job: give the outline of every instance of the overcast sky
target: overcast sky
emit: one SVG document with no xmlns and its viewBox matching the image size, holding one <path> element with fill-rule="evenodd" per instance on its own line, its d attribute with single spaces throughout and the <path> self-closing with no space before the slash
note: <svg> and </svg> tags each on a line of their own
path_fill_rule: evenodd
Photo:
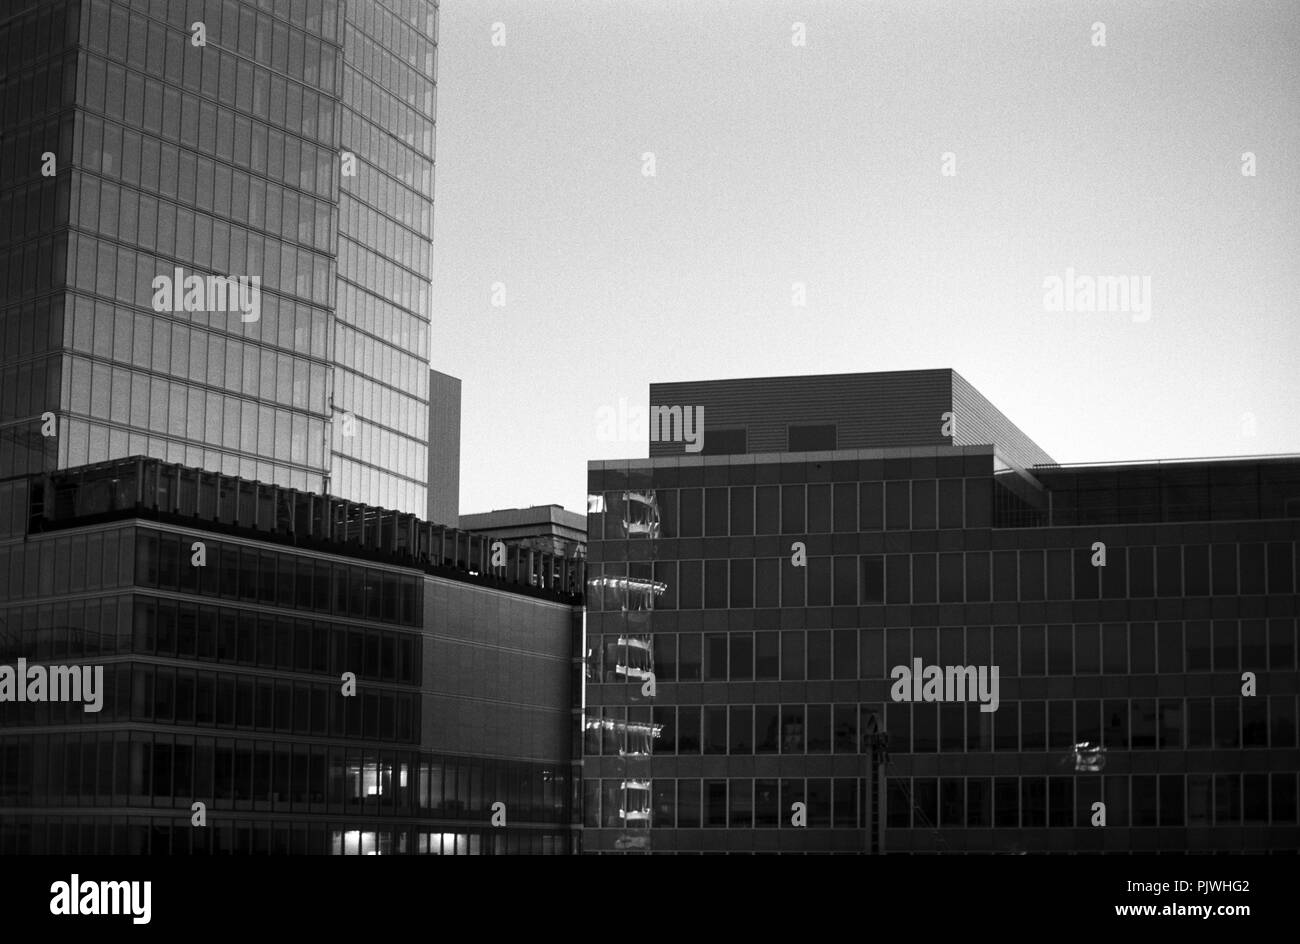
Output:
<svg viewBox="0 0 1300 944">
<path fill-rule="evenodd" d="M 1059 462 L 1300 452 L 1300 301 L 1300 4 L 1293 2 L 955 2 L 640 0 L 442 0 L 440 25 L 432 366 L 463 379 L 461 513 L 552 502 L 584 510 L 586 460 L 647 455 L 646 442 L 603 442 L 596 419 L 601 406 L 645 405 L 651 381 L 954 367 Z M 1046 281 L 1074 276 L 1150 277 L 1149 310 L 1048 311 Z M 806 305 L 793 305 L 795 282 L 805 285 Z M 1254 177 L 1243 174 L 1245 152 L 1254 154 Z"/>
</svg>

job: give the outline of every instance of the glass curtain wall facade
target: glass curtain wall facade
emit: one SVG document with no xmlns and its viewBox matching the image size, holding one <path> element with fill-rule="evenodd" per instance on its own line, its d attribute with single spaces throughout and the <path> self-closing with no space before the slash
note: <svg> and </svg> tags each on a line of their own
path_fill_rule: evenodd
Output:
<svg viewBox="0 0 1300 944">
<path fill-rule="evenodd" d="M 437 590 L 441 634 L 483 635 L 483 625 L 510 624 L 521 637 L 557 639 L 550 677 L 540 677 L 529 652 L 510 652 L 502 671 L 480 681 L 493 687 L 497 707 L 538 686 L 567 692 L 571 608 L 580 587 L 580 565 L 541 555 L 519 557 L 489 575 L 486 541 L 389 511 L 147 460 L 127 460 L 82 470 L 0 482 L 0 662 L 101 666 L 100 710 L 87 712 L 81 702 L 24 701 L 0 704 L 0 853 L 261 853 L 392 854 L 568 853 L 574 776 L 567 749 L 569 703 L 557 700 L 550 728 L 480 739 L 467 751 L 448 748 L 482 717 L 433 711 L 442 663 L 459 656 L 431 634 L 427 598 Z M 528 755 L 516 748 L 547 737 L 565 749 Z M 344 696 L 340 680 L 346 671 L 356 674 L 355 696 Z M 510 811 L 505 826 L 492 826 L 493 802 Z M 206 827 L 192 824 L 194 802 L 205 803 Z M 201 543 L 206 563 L 195 566 L 196 541 Z"/>
<path fill-rule="evenodd" d="M 78 69 L 79 8 L 75 3 L 51 2 L 20 16 L 24 4 L 0 3 L 0 177 L 0 476 L 53 469 L 59 458 L 59 439 L 41 435 L 41 414 L 59 409 L 64 370 L 63 343 L 69 300 L 63 293 L 68 262 L 68 217 L 73 182 L 72 161 L 75 140 Z"/>
<path fill-rule="evenodd" d="M 0 88 L 5 135 L 0 140 L 0 254 L 5 292 L 0 305 L 0 474 L 39 472 L 140 454 L 290 487 L 337 494 L 421 515 L 426 505 L 430 256 L 436 3 L 425 0 L 345 3 L 341 0 L 57 0 L 39 3 L 10 0 L 0 7 L 0 46 L 5 52 Z M 259 280 L 256 310 L 246 281 L 244 307 L 207 285 L 200 298 L 181 289 L 190 277 Z M 156 276 L 181 285 L 161 292 Z"/>
<path fill-rule="evenodd" d="M 330 491 L 341 496 L 423 515 L 427 510 L 429 406 L 430 285 L 432 238 L 437 3 L 432 0 L 344 1 L 339 142 L 345 164 L 355 156 L 355 172 L 342 175 L 339 191 L 337 319 L 334 329 L 334 417 Z"/>
<path fill-rule="evenodd" d="M 876 715 L 887 732 L 885 852 L 1295 852 L 1300 846 L 1297 818 L 1297 587 L 1300 583 L 1300 459 L 1208 462 L 1170 466 L 1010 469 L 986 446 L 596 462 L 590 465 L 584 850 L 624 849 L 626 739 L 591 737 L 592 719 L 651 724 L 649 844 L 655 851 L 861 851 L 869 847 L 862 801 L 868 716 Z M 977 701 L 894 701 L 892 669 L 922 665 L 1000 667 L 1000 704 L 986 713 Z M 601 588 L 647 579 L 665 588 L 654 600 L 649 657 L 657 683 L 652 705 L 636 700 L 642 681 L 625 671 L 623 603 Z M 625 492 L 652 490 L 656 498 L 658 541 L 629 533 L 620 506 Z M 806 566 L 794 566 L 796 541 L 806 547 Z"/>
</svg>

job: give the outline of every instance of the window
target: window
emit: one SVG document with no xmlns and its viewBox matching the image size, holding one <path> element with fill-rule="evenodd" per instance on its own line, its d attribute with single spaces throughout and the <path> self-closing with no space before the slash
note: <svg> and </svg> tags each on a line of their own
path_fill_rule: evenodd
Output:
<svg viewBox="0 0 1300 944">
<path fill-rule="evenodd" d="M 731 489 L 730 502 L 730 533 L 737 536 L 754 534 L 754 488 L 750 486 L 739 486 Z"/>
<path fill-rule="evenodd" d="M 739 828 L 748 829 L 753 827 L 753 781 L 749 779 L 734 779 L 729 782 L 729 824 L 731 828 Z"/>
<path fill-rule="evenodd" d="M 756 753 L 777 753 L 780 743 L 780 711 L 778 706 L 772 705 L 760 705 L 754 707 L 754 740 Z"/>
<path fill-rule="evenodd" d="M 1022 750 L 1026 751 L 1035 750 L 1044 750 L 1046 746 L 1046 704 L 1041 701 L 1021 702 L 1021 726 Z"/>
<path fill-rule="evenodd" d="M 679 637 L 679 655 L 678 668 L 680 681 L 700 681 L 701 667 L 701 635 L 683 633 Z"/>
<path fill-rule="evenodd" d="M 1187 747 L 1190 749 L 1211 747 L 1213 742 L 1212 735 L 1212 715 L 1210 698 L 1188 699 L 1187 704 Z"/>
<path fill-rule="evenodd" d="M 678 828 L 699 828 L 701 821 L 700 792 L 700 781 L 696 779 L 677 780 L 677 822 Z"/>
<path fill-rule="evenodd" d="M 856 532 L 858 524 L 858 486 L 854 483 L 836 483 L 833 488 L 833 526 L 835 532 Z"/>
<path fill-rule="evenodd" d="M 1021 642 L 1020 655 L 1020 674 L 1024 676 L 1040 676 L 1046 674 L 1044 639 L 1044 628 L 1040 626 L 1025 626 L 1020 629 Z"/>
<path fill-rule="evenodd" d="M 1156 670 L 1156 649 L 1155 626 L 1150 623 L 1132 623 L 1130 627 L 1130 671 L 1134 674 L 1154 674 Z"/>
<path fill-rule="evenodd" d="M 728 585 L 727 577 L 730 563 L 724 559 L 712 559 L 704 561 L 705 575 L 705 597 L 704 604 L 706 608 L 717 609 L 726 608 L 728 599 Z"/>
<path fill-rule="evenodd" d="M 776 534 L 780 532 L 780 487 L 775 485 L 769 486 L 758 486 L 755 491 L 756 497 L 756 533 L 761 535 L 768 534 Z"/>
<path fill-rule="evenodd" d="M 729 754 L 749 754 L 753 752 L 753 709 L 748 706 L 733 706 L 729 707 L 730 721 Z"/>
<path fill-rule="evenodd" d="M 704 823 L 705 827 L 725 827 L 727 823 L 727 780 L 704 780 L 704 791 L 706 799 L 706 818 Z"/>
<path fill-rule="evenodd" d="M 938 705 L 934 703 L 919 703 L 912 705 L 913 730 L 912 737 L 912 750 L 917 753 L 932 753 L 938 750 Z"/>
<path fill-rule="evenodd" d="M 1015 551 L 994 551 L 993 555 L 994 577 L 994 599 L 998 601 L 1018 601 L 1017 564 L 1017 555 Z"/>
<path fill-rule="evenodd" d="M 1235 672 L 1239 667 L 1237 625 L 1235 621 L 1221 620 L 1215 620 L 1213 626 L 1213 646 L 1214 672 L 1224 671 Z"/>
<path fill-rule="evenodd" d="M 706 634 L 704 638 L 704 681 L 727 681 L 727 634 Z"/>
<path fill-rule="evenodd" d="M 730 653 L 730 679 L 737 681 L 747 681 L 753 679 L 753 661 L 754 649 L 753 634 L 746 632 L 731 633 L 728 638 Z"/>
<path fill-rule="evenodd" d="M 782 709 L 782 715 L 781 750 L 783 754 L 804 754 L 804 705 L 784 705 Z"/>
<path fill-rule="evenodd" d="M 1155 597 L 1154 569 L 1154 549 L 1150 547 L 1133 547 L 1128 549 L 1129 580 L 1130 596 L 1136 598 Z"/>
<path fill-rule="evenodd" d="M 700 733 L 701 729 L 701 709 L 697 707 L 680 707 L 678 713 L 677 750 L 679 754 L 699 754 L 701 747 Z"/>
<path fill-rule="evenodd" d="M 890 530 L 904 530 L 910 528 L 910 481 L 891 481 L 886 483 L 885 496 L 885 527 Z"/>
<path fill-rule="evenodd" d="M 681 537 L 698 537 L 702 536 L 703 512 L 703 491 L 698 488 L 688 488 L 680 490 L 680 521 L 679 532 Z"/>
<path fill-rule="evenodd" d="M 827 630 L 814 630 L 807 633 L 807 664 L 808 680 L 830 679 L 832 658 L 831 653 L 831 632 Z"/>
<path fill-rule="evenodd" d="M 883 649 L 884 639 L 884 632 L 879 628 L 861 630 L 860 667 L 860 679 L 880 679 L 887 678 Z"/>
<path fill-rule="evenodd" d="M 781 487 L 782 526 L 781 530 L 783 534 L 799 534 L 805 532 L 805 485 L 786 485 Z"/>
<path fill-rule="evenodd" d="M 1240 746 L 1241 735 L 1240 730 L 1240 715 L 1239 710 L 1240 698 L 1214 698 L 1214 740 L 1216 747 L 1235 748 Z"/>
<path fill-rule="evenodd" d="M 788 681 L 801 681 L 805 679 L 804 652 L 804 633 L 799 630 L 781 631 L 782 655 L 782 662 L 781 679 Z"/>
<path fill-rule="evenodd" d="M 807 532 L 812 533 L 826 533 L 832 531 L 832 487 L 828 484 L 809 484 L 807 488 Z"/>
<path fill-rule="evenodd" d="M 1103 671 L 1107 674 L 1124 674 L 1128 672 L 1128 633 L 1126 624 L 1106 624 L 1103 628 Z"/>
<path fill-rule="evenodd" d="M 1183 628 L 1181 623 L 1173 622 L 1162 622 L 1157 625 L 1158 647 L 1158 671 L 1164 674 L 1174 674 L 1183 672 Z"/>
<path fill-rule="evenodd" d="M 936 505 L 936 480 L 918 480 L 912 482 L 911 497 L 912 519 L 911 525 L 914 530 L 933 529 L 937 526 Z"/>
<path fill-rule="evenodd" d="M 849 629 L 833 631 L 833 663 L 834 675 L 835 679 L 852 680 L 857 678 L 858 661 L 857 654 L 857 640 L 858 634 L 856 630 Z"/>
<path fill-rule="evenodd" d="M 1153 749 L 1157 747 L 1157 718 L 1156 703 L 1154 699 L 1133 699 L 1131 705 L 1130 747 L 1135 750 L 1146 749 Z"/>
<path fill-rule="evenodd" d="M 1292 670 L 1295 666 L 1294 622 L 1289 619 L 1271 619 L 1268 624 L 1269 650 L 1269 665 L 1274 670 Z"/>
<path fill-rule="evenodd" d="M 705 488 L 705 536 L 726 536 L 728 532 L 729 511 L 728 506 L 728 489 L 724 487 Z"/>
<path fill-rule="evenodd" d="M 880 556 L 863 556 L 862 561 L 862 603 L 867 604 L 875 603 L 883 604 L 885 599 L 884 558 Z"/>
<path fill-rule="evenodd" d="M 883 482 L 865 482 L 860 484 L 859 495 L 859 530 L 864 531 L 880 531 L 883 526 Z"/>
<path fill-rule="evenodd" d="M 756 664 L 755 679 L 760 680 L 778 680 L 780 676 L 780 633 L 775 630 L 755 633 Z"/>
</svg>

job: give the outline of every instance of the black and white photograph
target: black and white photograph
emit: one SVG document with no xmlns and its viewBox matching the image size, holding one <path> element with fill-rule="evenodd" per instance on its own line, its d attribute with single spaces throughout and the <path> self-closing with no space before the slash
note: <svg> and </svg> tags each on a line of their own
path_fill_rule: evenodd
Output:
<svg viewBox="0 0 1300 944">
<path fill-rule="evenodd" d="M 890 855 L 894 867 L 825 862 L 797 894 L 866 901 L 883 925 L 919 910 L 944 932 L 983 907 L 999 926 L 1203 930 L 1221 939 L 1283 916 L 1287 868 L 1264 856 L 1300 854 L 1300 639 L 1300 4 L 1292 0 L 0 0 L 0 849 L 5 913 L 55 931 L 256 929 L 291 901 L 304 935 L 411 918 L 441 904 L 536 934 L 538 916 L 569 901 L 688 923 L 692 905 L 620 868 L 477 873 L 457 865 L 351 874 L 319 861 L 324 856 Z M 711 921 L 766 919 L 736 874 L 737 892 L 700 900 Z"/>
</svg>

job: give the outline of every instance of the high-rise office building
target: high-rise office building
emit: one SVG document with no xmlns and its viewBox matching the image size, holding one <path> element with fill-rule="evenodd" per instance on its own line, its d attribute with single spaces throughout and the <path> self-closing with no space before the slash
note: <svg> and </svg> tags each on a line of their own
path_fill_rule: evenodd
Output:
<svg viewBox="0 0 1300 944">
<path fill-rule="evenodd" d="M 564 852 L 570 848 L 575 718 L 571 667 L 581 637 L 580 564 L 510 547 L 501 559 L 484 538 L 417 520 L 426 512 L 430 243 L 437 4 L 431 0 L 5 0 L 0 5 L 0 598 L 0 852 L 294 852 L 389 853 Z M 88 682 L 103 671 L 92 711 L 17 678 L 27 668 Z"/>
<path fill-rule="evenodd" d="M 7 1 L 0 16 L 5 134 L 0 139 L 0 265 L 6 277 L 1 312 L 0 403 L 0 474 L 44 471 L 138 455 L 425 514 L 436 3 L 430 1 L 129 2 L 122 0 Z"/>
<path fill-rule="evenodd" d="M 1300 458 L 1293 456 L 1064 467 L 1056 464 L 955 372 L 946 370 L 651 385 L 651 423 L 665 419 L 649 458 L 589 464 L 588 608 L 584 743 L 584 849 L 591 851 L 1182 852 L 1296 851 L 1300 846 L 1297 815 L 1296 638 L 1300 521 Z M 703 409 L 703 449 L 694 455 L 681 435 L 683 419 Z"/>
</svg>

